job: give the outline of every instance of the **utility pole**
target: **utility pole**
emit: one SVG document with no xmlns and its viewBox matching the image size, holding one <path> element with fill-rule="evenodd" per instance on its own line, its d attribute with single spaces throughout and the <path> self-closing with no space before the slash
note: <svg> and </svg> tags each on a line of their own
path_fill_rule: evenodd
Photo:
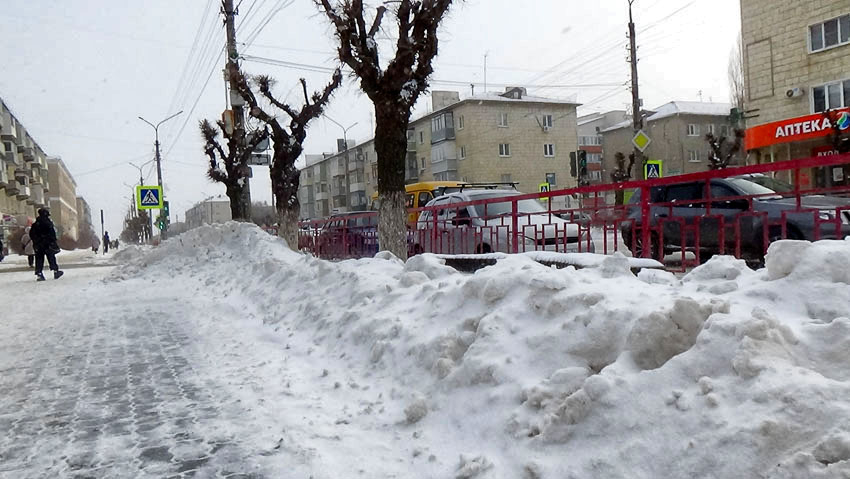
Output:
<svg viewBox="0 0 850 479">
<path fill-rule="evenodd" d="M 637 62 L 637 53 L 635 29 L 632 13 L 632 5 L 635 0 L 629 0 L 629 23 L 630 53 L 631 75 L 632 108 L 634 133 L 637 134 L 643 127 L 643 118 L 641 112 L 641 102 L 639 94 Z M 642 168 L 644 161 L 641 150 L 634 146 L 635 163 L 643 172 Z"/>
<path fill-rule="evenodd" d="M 236 36 L 235 17 L 238 13 L 234 6 L 233 0 L 222 0 L 222 8 L 226 29 L 227 51 L 227 62 L 226 66 L 227 78 L 230 88 L 230 106 L 233 112 L 233 123 L 234 133 L 243 147 L 246 145 L 246 132 L 243 107 L 244 101 L 240 98 L 235 103 L 233 93 L 236 89 L 235 78 L 239 68 L 238 63 L 238 54 L 236 42 Z M 250 178 L 249 174 L 250 166 L 246 166 L 247 171 L 239 172 L 243 175 L 244 185 L 242 192 L 242 200 L 247 210 L 247 220 L 251 218 L 251 205 Z"/>
<path fill-rule="evenodd" d="M 167 121 L 181 114 L 182 110 L 164 119 L 155 125 L 140 116 L 138 118 L 152 127 L 155 131 L 155 158 L 157 170 L 157 176 L 158 184 L 162 197 L 162 201 L 164 201 L 164 194 L 161 166 L 160 143 L 158 140 L 158 128 Z M 161 239 L 166 239 L 167 225 L 167 221 L 164 221 L 161 231 Z M 163 211 L 161 208 L 160 215 L 162 215 Z"/>
</svg>

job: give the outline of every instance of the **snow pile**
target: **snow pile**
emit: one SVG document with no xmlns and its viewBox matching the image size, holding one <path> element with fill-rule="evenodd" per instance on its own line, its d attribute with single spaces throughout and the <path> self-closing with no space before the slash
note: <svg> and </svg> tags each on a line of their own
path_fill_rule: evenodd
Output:
<svg viewBox="0 0 850 479">
<path fill-rule="evenodd" d="M 263 320 L 261 328 L 276 338 L 245 351 L 221 341 L 231 354 L 252 355 L 300 374 L 301 385 L 289 385 L 280 398 L 257 392 L 231 391 L 261 410 L 277 411 L 276 419 L 303 447 L 315 451 L 314 478 L 350 477 L 353 463 L 363 477 L 558 478 L 761 477 L 790 478 L 847 477 L 850 473 L 850 272 L 850 242 L 803 243 L 783 241 L 771 246 L 765 270 L 753 271 L 732 257 L 716 257 L 680 279 L 664 271 L 643 270 L 636 278 L 626 257 L 612 256 L 587 269 L 546 267 L 523 255 L 510 256 L 472 275 L 459 274 L 434 255 L 419 255 L 404 263 L 384 252 L 371 259 L 328 262 L 287 250 L 281 241 L 250 225 L 232 223 L 198 228 L 168 241 L 117 270 L 112 279 L 162 281 Z M 206 322 L 223 336 L 237 334 L 239 326 L 214 305 Z M 269 384 L 283 380 L 270 375 Z"/>
</svg>

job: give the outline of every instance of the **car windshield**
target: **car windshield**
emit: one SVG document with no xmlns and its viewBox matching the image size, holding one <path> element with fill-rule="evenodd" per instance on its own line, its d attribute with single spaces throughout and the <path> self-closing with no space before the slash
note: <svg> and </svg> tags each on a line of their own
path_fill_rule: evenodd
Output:
<svg viewBox="0 0 850 479">
<path fill-rule="evenodd" d="M 770 189 L 771 191 L 780 193 L 793 191 L 793 186 L 787 183 L 768 176 L 760 175 L 756 175 L 739 179 L 745 180 L 763 187 Z"/>
<path fill-rule="evenodd" d="M 769 187 L 755 182 L 748 178 L 747 179 L 741 178 L 729 178 L 728 181 L 740 190 L 746 195 L 768 195 L 777 193 L 777 191 Z"/>
<path fill-rule="evenodd" d="M 511 214 L 512 210 L 512 202 L 507 201 L 503 202 L 498 202 L 483 204 L 478 204 L 474 205 L 475 210 L 477 215 L 481 217 L 490 217 Z M 546 213 L 547 211 L 537 200 L 531 199 L 526 199 L 517 201 L 517 209 L 519 213 Z M 495 198 L 503 198 L 509 196 L 517 196 L 515 195 L 506 195 L 503 193 L 495 193 L 491 195 L 476 195 L 469 200 L 479 200 Z M 485 212 L 485 205 L 486 207 L 486 215 Z"/>
</svg>

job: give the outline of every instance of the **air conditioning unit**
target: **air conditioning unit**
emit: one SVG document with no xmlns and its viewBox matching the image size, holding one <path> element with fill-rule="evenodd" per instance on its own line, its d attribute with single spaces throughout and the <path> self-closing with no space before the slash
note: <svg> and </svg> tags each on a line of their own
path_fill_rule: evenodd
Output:
<svg viewBox="0 0 850 479">
<path fill-rule="evenodd" d="M 550 126 L 544 126 L 542 127 L 544 132 L 549 132 L 551 128 Z"/>
<path fill-rule="evenodd" d="M 805 93 L 804 89 L 795 87 L 795 88 L 788 89 L 785 94 L 787 98 L 795 98 L 803 96 Z"/>
</svg>

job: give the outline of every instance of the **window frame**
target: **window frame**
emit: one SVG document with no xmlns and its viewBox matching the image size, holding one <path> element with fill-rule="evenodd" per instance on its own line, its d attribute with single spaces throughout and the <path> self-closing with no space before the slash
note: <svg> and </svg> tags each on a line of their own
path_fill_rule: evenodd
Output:
<svg viewBox="0 0 850 479">
<path fill-rule="evenodd" d="M 699 124 L 690 124 L 690 122 L 687 126 L 687 136 L 693 137 L 697 137 L 700 136 L 700 131 Z M 692 132 L 693 129 L 693 134 Z"/>
<path fill-rule="evenodd" d="M 810 87 L 811 91 L 810 100 L 810 110 L 813 114 L 840 108 L 850 107 L 850 100 L 844 92 L 850 91 L 850 78 L 841 79 L 816 85 Z M 839 87 L 840 101 L 841 104 L 837 106 L 831 106 L 829 99 L 829 86 L 836 85 Z M 825 108 L 824 110 L 817 110 L 815 103 L 815 89 L 823 89 L 824 104 Z"/>
<path fill-rule="evenodd" d="M 498 127 L 501 128 L 508 128 L 509 126 L 508 117 L 508 113 L 506 112 L 499 112 L 498 123 Z"/>
<path fill-rule="evenodd" d="M 511 157 L 511 152 L 510 143 L 499 143 L 499 157 L 505 158 L 510 157 Z"/>
<path fill-rule="evenodd" d="M 850 33 L 845 33 L 847 39 L 842 41 L 843 32 L 842 19 L 848 18 L 844 22 L 846 28 L 850 29 L 850 12 L 815 23 L 809 24 L 806 28 L 806 32 L 808 51 L 809 54 L 819 53 L 843 46 L 850 45 Z M 835 21 L 836 23 L 836 29 L 837 43 L 830 45 L 826 45 L 826 24 Z M 817 49 L 814 48 L 813 35 L 812 29 L 818 27 L 820 34 L 820 41 L 821 47 Z"/>
<path fill-rule="evenodd" d="M 544 143 L 544 154 L 543 156 L 547 158 L 554 158 L 555 156 L 555 144 L 553 143 Z"/>
<path fill-rule="evenodd" d="M 697 150 L 687 150 L 688 152 L 688 162 L 691 163 L 699 163 L 702 161 L 699 157 L 699 151 Z"/>
<path fill-rule="evenodd" d="M 549 129 L 553 128 L 554 122 L 554 120 L 553 115 L 549 114 L 545 114 L 543 115 L 542 116 L 542 124 L 544 128 L 549 128 Z"/>
<path fill-rule="evenodd" d="M 464 115 L 458 115 L 457 130 L 463 130 L 464 128 Z"/>
<path fill-rule="evenodd" d="M 463 145 L 458 148 L 458 159 L 461 160 L 465 160 L 466 158 L 466 147 L 467 146 Z"/>
</svg>

